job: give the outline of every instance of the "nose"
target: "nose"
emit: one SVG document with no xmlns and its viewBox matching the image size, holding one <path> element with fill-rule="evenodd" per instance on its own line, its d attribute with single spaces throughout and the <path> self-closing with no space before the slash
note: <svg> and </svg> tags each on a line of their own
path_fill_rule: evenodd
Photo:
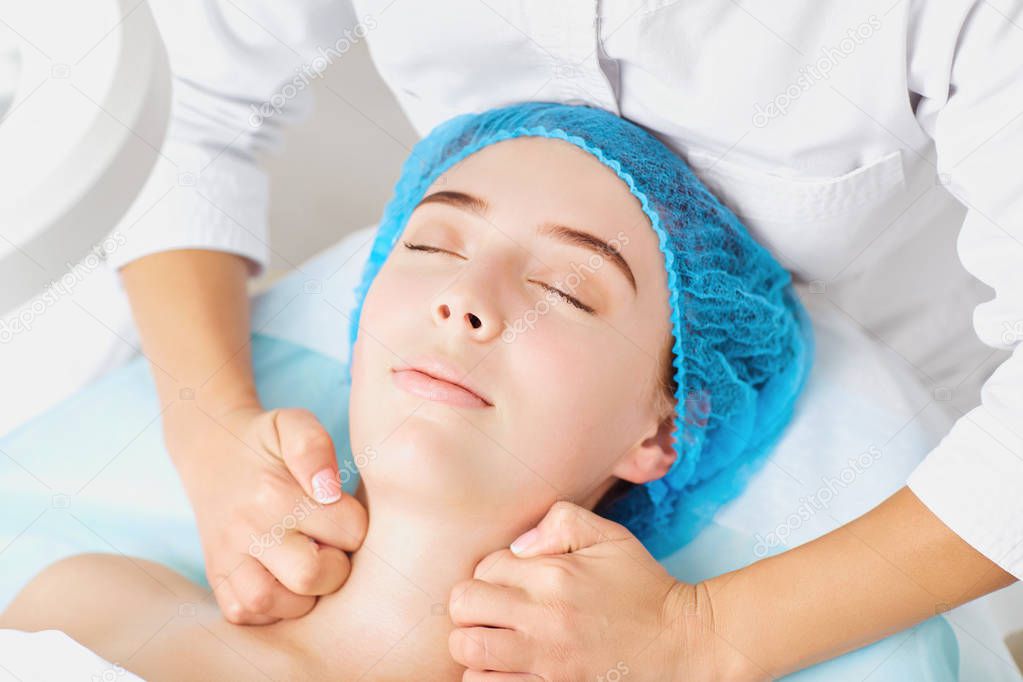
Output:
<svg viewBox="0 0 1023 682">
<path fill-rule="evenodd" d="M 433 320 L 440 327 L 447 327 L 456 332 L 466 334 L 475 341 L 486 341 L 500 334 L 501 330 L 500 319 L 493 307 L 483 301 L 481 297 L 472 295 L 465 290 L 466 284 L 457 289 L 451 287 L 434 300 L 433 307 Z"/>
</svg>

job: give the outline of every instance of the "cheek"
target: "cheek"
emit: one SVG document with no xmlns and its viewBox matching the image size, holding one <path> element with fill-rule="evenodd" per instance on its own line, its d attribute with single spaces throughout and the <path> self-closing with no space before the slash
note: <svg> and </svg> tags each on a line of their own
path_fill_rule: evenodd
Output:
<svg viewBox="0 0 1023 682">
<path fill-rule="evenodd" d="M 404 264 L 394 264 L 390 258 L 381 269 L 368 290 L 359 320 L 359 338 L 365 347 L 363 351 L 368 364 L 386 362 L 390 366 L 408 361 L 409 355 L 422 345 L 422 331 L 432 326 L 431 311 L 431 301 L 434 294 L 444 286 Z"/>
<path fill-rule="evenodd" d="M 388 340 L 402 326 L 398 324 L 410 311 L 414 304 L 413 300 L 418 289 L 409 286 L 407 281 L 408 277 L 392 266 L 389 259 L 374 279 L 366 295 L 359 322 L 361 338 L 364 331 L 384 345 L 389 347 Z"/>
<path fill-rule="evenodd" d="M 635 375 L 637 360 L 632 356 L 637 352 L 634 344 L 612 328 L 580 328 L 573 334 L 562 329 L 545 332 L 538 327 L 516 339 L 509 350 L 509 376 L 514 383 L 512 394 L 524 397 L 517 404 L 511 422 L 516 430 L 517 456 L 562 492 L 589 484 L 638 441 L 642 433 L 644 409 L 641 401 L 643 378 Z"/>
<path fill-rule="evenodd" d="M 367 293 L 360 316 L 358 336 L 352 352 L 352 378 L 349 413 L 351 445 L 353 452 L 378 443 L 384 435 L 393 431 L 405 416 L 394 409 L 380 409 L 381 405 L 393 405 L 390 381 L 390 368 L 401 362 L 400 349 L 409 347 L 405 340 L 415 305 L 399 278 L 390 273 L 386 262 Z"/>
<path fill-rule="evenodd" d="M 349 430 L 350 446 L 353 453 L 361 451 L 379 442 L 379 434 L 387 432 L 386 418 L 388 411 L 373 409 L 369 406 L 379 404 L 382 372 L 378 368 L 382 366 L 382 359 L 377 345 L 369 335 L 361 329 L 352 353 L 351 384 L 349 399 Z"/>
</svg>

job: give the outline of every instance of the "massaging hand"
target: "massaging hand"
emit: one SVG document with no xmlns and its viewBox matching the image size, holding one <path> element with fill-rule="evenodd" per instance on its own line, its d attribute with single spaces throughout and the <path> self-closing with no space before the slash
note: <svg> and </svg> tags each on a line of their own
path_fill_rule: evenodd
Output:
<svg viewBox="0 0 1023 682">
<path fill-rule="evenodd" d="M 333 445 L 328 434 L 312 413 L 299 409 L 264 410 L 253 405 L 220 415 L 197 415 L 167 428 L 167 442 L 193 506 L 206 562 L 206 574 L 221 610 L 230 622 L 238 624 L 265 624 L 306 614 L 314 605 L 318 596 L 335 592 L 348 577 L 350 566 L 347 552 L 356 550 L 366 533 L 367 517 L 364 507 L 350 495 L 342 494 Z"/>
<path fill-rule="evenodd" d="M 462 680 L 638 680 L 708 679 L 715 657 L 710 616 L 705 613 L 703 589 L 674 580 L 626 528 L 569 502 L 557 501 L 537 527 L 515 542 L 518 556 L 509 549 L 496 550 L 478 563 L 473 578 L 454 585 L 449 602 L 449 613 L 455 627 L 448 640 L 454 660 L 468 668 Z M 530 543 L 520 549 L 522 539 Z"/>
</svg>

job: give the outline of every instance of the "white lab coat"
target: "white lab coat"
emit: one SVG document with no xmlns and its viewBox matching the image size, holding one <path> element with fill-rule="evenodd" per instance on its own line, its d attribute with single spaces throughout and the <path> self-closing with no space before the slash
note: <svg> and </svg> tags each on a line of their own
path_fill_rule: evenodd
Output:
<svg viewBox="0 0 1023 682">
<path fill-rule="evenodd" d="M 152 0 L 175 74 L 174 112 L 161 171 L 155 172 L 123 226 L 129 242 L 109 257 L 115 267 L 149 253 L 187 246 L 224 250 L 248 256 L 257 272 L 267 263 L 267 178 L 254 159 L 278 143 L 283 125 L 308 113 L 311 80 L 358 41 L 366 41 L 378 69 L 421 135 L 451 115 L 524 100 L 583 102 L 609 109 L 651 130 L 681 155 L 800 283 L 828 300 L 902 356 L 959 421 L 909 478 L 910 488 L 953 530 L 1012 574 L 1023 578 L 1023 218 L 1023 4 L 1017 0 L 745 0 L 602 0 L 434 0 L 353 0 L 354 8 L 339 0 Z"/>
</svg>

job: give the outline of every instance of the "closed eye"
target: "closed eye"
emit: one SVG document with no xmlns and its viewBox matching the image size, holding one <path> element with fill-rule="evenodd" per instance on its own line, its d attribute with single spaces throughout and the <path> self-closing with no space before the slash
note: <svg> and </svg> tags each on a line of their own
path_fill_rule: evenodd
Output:
<svg viewBox="0 0 1023 682">
<path fill-rule="evenodd" d="M 403 241 L 404 246 L 409 250 L 416 251 L 420 251 L 428 253 L 444 253 L 455 256 L 459 258 L 466 259 L 461 254 L 445 249 L 423 244 L 415 244 L 407 241 Z"/>
<path fill-rule="evenodd" d="M 589 306 L 570 295 L 558 289 L 543 282 L 535 280 L 529 280 L 544 289 L 558 296 L 575 307 L 589 314 L 595 314 L 595 309 Z"/>
<path fill-rule="evenodd" d="M 595 314 L 595 309 L 587 305 L 576 298 L 556 288 L 541 281 L 535 280 L 528 280 L 553 294 L 577 308 L 589 314 Z M 455 256 L 459 258 L 466 259 L 461 254 L 441 248 L 423 244 L 415 244 L 408 241 L 403 241 L 403 245 L 409 250 L 414 251 L 419 251 L 427 253 L 443 253 Z"/>
</svg>

